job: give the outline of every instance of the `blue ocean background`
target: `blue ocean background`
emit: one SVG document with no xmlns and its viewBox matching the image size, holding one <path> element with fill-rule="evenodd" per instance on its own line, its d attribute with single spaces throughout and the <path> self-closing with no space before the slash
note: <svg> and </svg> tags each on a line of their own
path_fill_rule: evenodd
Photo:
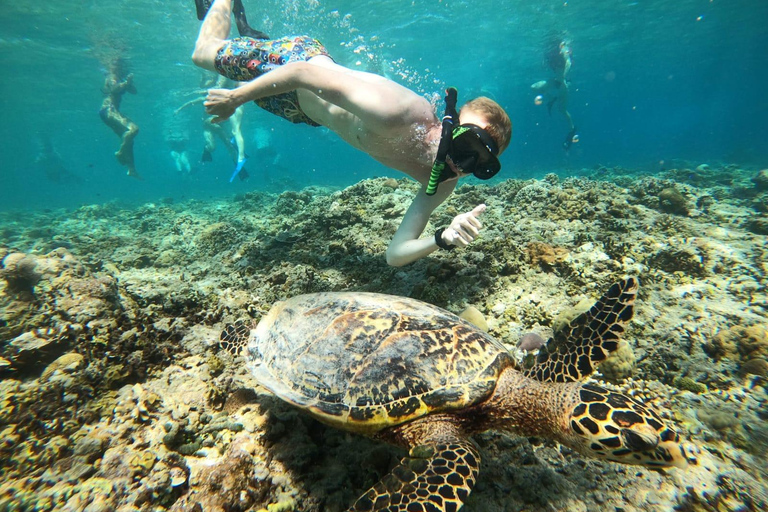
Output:
<svg viewBox="0 0 768 512">
<path fill-rule="evenodd" d="M 324 42 L 339 63 L 385 75 L 433 99 L 442 112 L 442 92 L 448 84 L 459 88 L 461 102 L 477 95 L 491 96 L 508 111 L 513 121 L 513 141 L 502 158 L 503 169 L 498 179 L 540 177 L 549 172 L 575 176 L 598 166 L 617 166 L 651 173 L 679 162 L 732 164 L 758 169 L 768 166 L 768 58 L 768 4 L 765 0 L 513 1 L 388 0 L 375 2 L 344 0 L 243 1 L 252 25 L 274 36 L 307 33 Z M 249 181 L 228 183 L 234 163 L 222 147 L 204 167 L 198 160 L 203 146 L 200 106 L 173 113 L 198 90 L 202 72 L 189 60 L 199 27 L 192 0 L 5 1 L 0 12 L 0 107 L 0 210 L 32 210 L 116 201 L 128 203 L 224 197 L 253 190 L 277 191 L 315 185 L 346 186 L 371 176 L 403 176 L 351 148 L 326 129 L 292 125 L 251 105 L 246 106 L 243 128 L 248 154 Z M 124 96 L 121 110 L 141 127 L 135 148 L 136 165 L 144 180 L 130 179 L 114 157 L 120 141 L 98 118 L 107 59 L 117 54 L 128 60 L 139 94 Z M 567 129 L 563 119 L 534 104 L 531 83 L 552 76 L 543 59 L 549 36 L 565 31 L 572 42 L 571 110 L 581 139 L 567 154 L 560 146 Z M 187 176 L 176 172 L 166 137 L 173 130 L 186 131 L 195 172 Z M 51 181 L 58 165 L 77 178 Z"/>
</svg>

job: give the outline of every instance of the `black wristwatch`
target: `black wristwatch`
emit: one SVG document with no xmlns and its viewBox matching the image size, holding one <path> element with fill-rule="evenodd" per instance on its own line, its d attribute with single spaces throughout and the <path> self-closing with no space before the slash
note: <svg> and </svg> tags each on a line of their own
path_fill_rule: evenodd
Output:
<svg viewBox="0 0 768 512">
<path fill-rule="evenodd" d="M 449 251 L 453 250 L 457 246 L 447 244 L 442 238 L 442 234 L 446 229 L 445 227 L 441 227 L 436 231 L 434 236 L 436 245 L 440 248 Z"/>
</svg>

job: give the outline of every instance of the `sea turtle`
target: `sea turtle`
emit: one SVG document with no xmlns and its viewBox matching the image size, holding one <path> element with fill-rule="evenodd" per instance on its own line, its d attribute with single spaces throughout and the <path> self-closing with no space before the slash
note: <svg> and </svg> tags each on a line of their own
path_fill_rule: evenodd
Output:
<svg viewBox="0 0 768 512">
<path fill-rule="evenodd" d="M 474 485 L 479 471 L 480 455 L 468 436 L 490 429 L 553 439 L 586 455 L 617 462 L 655 467 L 686 467 L 687 461 L 677 433 L 653 410 L 632 398 L 591 383 L 581 383 L 616 346 L 631 317 L 639 281 L 632 277 L 615 284 L 588 310 L 552 339 L 532 367 L 523 370 L 500 342 L 448 311 L 414 299 L 371 293 L 341 292 L 300 295 L 276 304 L 253 330 L 238 324 L 228 326 L 221 335 L 222 344 L 232 352 L 243 351 L 250 370 L 262 386 L 326 424 L 406 447 L 410 453 L 391 472 L 358 499 L 349 511 L 459 511 Z"/>
</svg>

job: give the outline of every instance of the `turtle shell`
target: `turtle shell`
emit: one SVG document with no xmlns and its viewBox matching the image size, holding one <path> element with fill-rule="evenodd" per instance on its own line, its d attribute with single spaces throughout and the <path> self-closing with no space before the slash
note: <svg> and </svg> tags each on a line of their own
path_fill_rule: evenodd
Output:
<svg viewBox="0 0 768 512">
<path fill-rule="evenodd" d="M 450 312 L 417 300 L 383 294 L 340 292 L 300 295 L 275 305 L 251 334 L 246 353 L 250 370 L 259 383 L 284 400 L 308 411 L 321 421 L 343 429 L 369 434 L 434 413 L 460 410 L 485 401 L 494 391 L 498 377 L 503 369 L 514 364 L 511 355 L 497 340 Z"/>
</svg>

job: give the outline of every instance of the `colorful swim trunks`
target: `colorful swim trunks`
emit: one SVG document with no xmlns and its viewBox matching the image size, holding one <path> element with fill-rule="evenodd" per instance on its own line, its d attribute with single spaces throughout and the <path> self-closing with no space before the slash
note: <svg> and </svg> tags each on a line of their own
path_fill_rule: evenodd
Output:
<svg viewBox="0 0 768 512">
<path fill-rule="evenodd" d="M 232 39 L 218 51 L 215 60 L 215 68 L 221 75 L 236 81 L 250 81 L 289 62 L 304 61 L 320 55 L 329 56 L 327 50 L 319 41 L 307 36 L 290 36 L 273 40 L 265 40 L 242 37 Z M 256 104 L 268 111 L 295 123 L 304 123 L 314 126 L 319 126 L 300 109 L 297 92 L 295 90 L 290 92 L 255 100 Z"/>
</svg>

